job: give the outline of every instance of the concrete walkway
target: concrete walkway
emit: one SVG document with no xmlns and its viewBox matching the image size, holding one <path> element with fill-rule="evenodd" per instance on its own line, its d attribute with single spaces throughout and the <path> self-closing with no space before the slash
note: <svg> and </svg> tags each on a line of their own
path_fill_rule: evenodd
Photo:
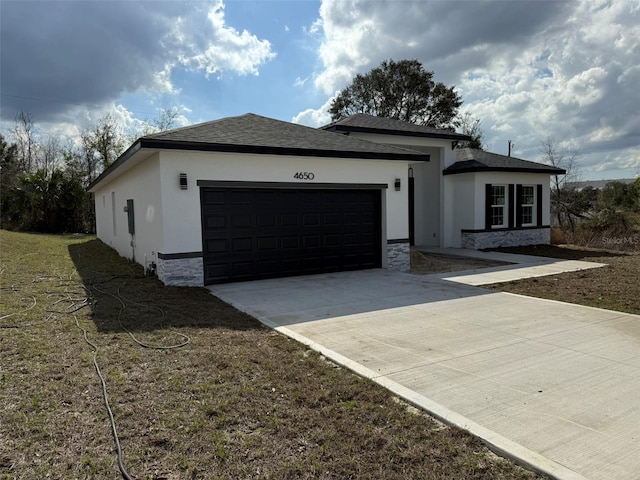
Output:
<svg viewBox="0 0 640 480">
<path fill-rule="evenodd" d="M 538 277 L 561 273 L 603 267 L 607 265 L 601 263 L 571 260 L 564 260 L 538 256 L 514 254 L 490 251 L 485 252 L 476 250 L 446 248 L 414 247 L 418 251 L 439 255 L 459 257 L 467 257 L 505 262 L 510 265 L 485 268 L 459 272 L 437 274 L 432 277 L 455 282 L 478 286 L 517 280 L 525 278 Z"/>
<path fill-rule="evenodd" d="M 382 269 L 212 286 L 210 290 L 217 296 L 273 328 L 316 349 L 329 358 L 378 383 L 443 420 L 471 431 L 503 454 L 559 479 L 640 479 L 640 316 L 497 292 L 429 276 L 416 276 Z"/>
</svg>

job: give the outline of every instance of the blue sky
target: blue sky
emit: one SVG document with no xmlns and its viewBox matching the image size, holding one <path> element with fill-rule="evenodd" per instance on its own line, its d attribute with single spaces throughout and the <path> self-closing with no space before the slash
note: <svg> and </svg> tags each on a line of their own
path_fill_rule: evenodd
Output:
<svg viewBox="0 0 640 480">
<path fill-rule="evenodd" d="M 49 132 L 73 139 L 107 113 L 112 114 L 128 132 L 155 117 L 162 108 L 177 108 L 182 125 L 250 112 L 317 127 L 330 121 L 327 111 L 331 99 L 358 73 L 364 73 L 387 59 L 416 58 L 441 81 L 456 88 L 464 100 L 463 110 L 481 119 L 485 143 L 493 152 L 506 153 L 508 139 L 515 143 L 514 156 L 539 162 L 540 141 L 552 135 L 561 147 L 578 149 L 581 179 L 625 178 L 640 175 L 640 5 L 633 0 L 585 0 L 580 2 L 353 0 L 144 1 L 0 1 L 0 70 L 0 132 L 8 137 L 18 111 L 30 112 L 41 133 Z"/>
</svg>

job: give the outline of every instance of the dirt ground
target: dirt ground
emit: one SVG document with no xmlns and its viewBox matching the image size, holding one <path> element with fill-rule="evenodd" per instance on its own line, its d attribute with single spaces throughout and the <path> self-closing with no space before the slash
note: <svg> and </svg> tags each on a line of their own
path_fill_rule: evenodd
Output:
<svg viewBox="0 0 640 480">
<path fill-rule="evenodd" d="M 410 272 L 414 274 L 425 275 L 459 271 L 493 267 L 508 264 L 504 262 L 493 261 L 463 257 L 425 253 L 416 250 L 412 250 L 411 255 L 411 268 Z"/>
<path fill-rule="evenodd" d="M 562 259 L 588 261 L 607 264 L 606 267 L 508 282 L 484 286 L 490 289 L 620 311 L 628 313 L 640 314 L 640 252 L 636 251 L 627 252 L 595 249 L 570 245 L 540 245 L 536 246 L 501 248 L 495 250 L 507 253 L 525 254 Z M 475 259 L 429 254 L 413 251 L 411 258 L 412 265 L 411 274 L 432 274 L 498 266 L 504 263 Z"/>
<path fill-rule="evenodd" d="M 588 261 L 607 264 L 606 267 L 566 273 L 544 277 L 533 278 L 491 285 L 487 287 L 497 290 L 585 305 L 636 314 L 640 314 L 640 251 L 623 252 L 619 251 L 588 249 L 590 248 L 567 245 L 558 246 L 552 245 L 540 245 L 540 246 L 505 248 L 498 250 L 509 253 L 528 254 L 563 259 Z"/>
</svg>

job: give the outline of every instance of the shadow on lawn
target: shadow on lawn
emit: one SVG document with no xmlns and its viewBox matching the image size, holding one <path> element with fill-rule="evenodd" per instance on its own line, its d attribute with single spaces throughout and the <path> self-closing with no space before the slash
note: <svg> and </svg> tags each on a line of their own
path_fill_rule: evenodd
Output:
<svg viewBox="0 0 640 480">
<path fill-rule="evenodd" d="M 126 329 L 132 331 L 155 331 L 167 328 L 193 327 L 200 328 L 223 328 L 235 330 L 244 330 L 264 328 L 257 320 L 239 311 L 214 296 L 204 288 L 190 287 L 166 287 L 157 278 L 144 276 L 143 267 L 120 256 L 115 251 L 100 241 L 94 239 L 86 242 L 69 245 L 68 250 L 85 287 L 92 297 L 91 316 L 99 331 L 106 332 L 120 332 Z"/>
</svg>

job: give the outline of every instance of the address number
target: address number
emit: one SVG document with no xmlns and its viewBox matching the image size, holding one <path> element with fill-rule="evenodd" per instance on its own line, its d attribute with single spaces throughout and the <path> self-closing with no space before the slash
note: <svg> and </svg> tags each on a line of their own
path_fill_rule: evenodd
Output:
<svg viewBox="0 0 640 480">
<path fill-rule="evenodd" d="M 294 179 L 305 180 L 312 180 L 316 177 L 315 176 L 313 172 L 296 172 L 293 177 Z"/>
</svg>

